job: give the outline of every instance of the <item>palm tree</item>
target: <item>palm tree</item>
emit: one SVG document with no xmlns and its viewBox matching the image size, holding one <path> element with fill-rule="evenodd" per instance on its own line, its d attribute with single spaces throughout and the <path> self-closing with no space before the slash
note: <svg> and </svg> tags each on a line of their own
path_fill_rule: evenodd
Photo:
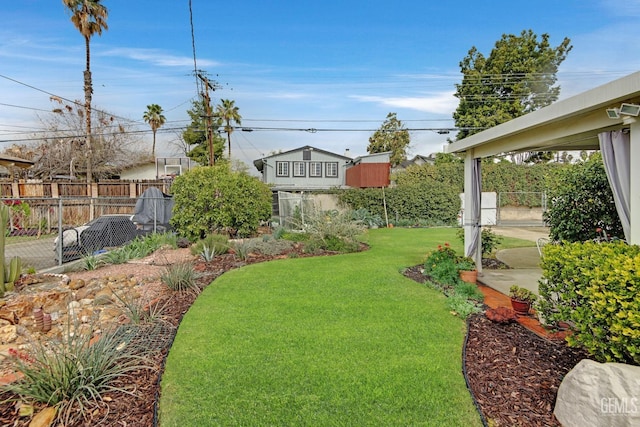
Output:
<svg viewBox="0 0 640 427">
<path fill-rule="evenodd" d="M 92 36 L 96 34 L 101 35 L 103 29 L 107 31 L 108 27 L 106 21 L 108 14 L 107 8 L 99 2 L 102 0 L 62 0 L 64 5 L 68 8 L 71 13 L 71 21 L 85 39 L 86 59 L 86 68 L 84 72 L 85 109 L 86 123 L 87 166 L 87 181 L 89 184 L 92 180 L 92 163 L 93 157 L 91 139 L 91 117 L 92 83 L 90 65 L 90 40 Z"/>
<path fill-rule="evenodd" d="M 165 116 L 162 113 L 163 111 L 161 106 L 157 104 L 147 105 L 147 109 L 143 116 L 144 121 L 150 125 L 153 135 L 152 157 L 155 158 L 156 136 L 157 130 L 165 124 L 166 120 Z"/>
<path fill-rule="evenodd" d="M 241 125 L 241 115 L 239 114 L 238 107 L 234 105 L 235 101 L 231 100 L 221 99 L 221 104 L 217 105 L 216 110 L 216 115 L 225 122 L 224 130 L 227 134 L 228 144 L 228 155 L 231 160 L 231 143 L 230 136 L 234 129 L 231 125 L 231 121 L 234 121 L 237 125 Z"/>
</svg>

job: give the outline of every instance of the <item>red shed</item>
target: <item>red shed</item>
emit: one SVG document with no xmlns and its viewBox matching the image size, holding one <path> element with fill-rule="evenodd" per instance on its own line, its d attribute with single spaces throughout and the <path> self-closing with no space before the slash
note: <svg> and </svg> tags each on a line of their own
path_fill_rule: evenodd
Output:
<svg viewBox="0 0 640 427">
<path fill-rule="evenodd" d="M 390 151 L 383 153 L 378 153 L 360 157 L 353 159 L 350 166 L 346 169 L 346 185 L 355 188 L 388 187 L 390 183 Z"/>
</svg>

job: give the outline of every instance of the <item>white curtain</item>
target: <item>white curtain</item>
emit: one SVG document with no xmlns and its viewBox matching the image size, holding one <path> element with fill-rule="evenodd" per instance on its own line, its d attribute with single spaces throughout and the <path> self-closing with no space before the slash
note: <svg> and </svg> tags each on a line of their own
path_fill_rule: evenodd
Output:
<svg viewBox="0 0 640 427">
<path fill-rule="evenodd" d="M 611 131 L 598 134 L 600 147 L 606 172 L 613 194 L 616 208 L 621 221 L 626 241 L 630 242 L 630 136 L 628 132 L 622 131 Z"/>
<path fill-rule="evenodd" d="M 476 158 L 472 160 L 471 167 L 472 172 L 471 193 L 472 203 L 468 210 L 470 214 L 468 217 L 471 221 L 469 225 L 471 226 L 471 243 L 467 248 L 466 256 L 472 257 L 475 259 L 481 259 L 481 254 L 475 253 L 479 250 L 481 251 L 481 196 L 481 158 Z"/>
</svg>

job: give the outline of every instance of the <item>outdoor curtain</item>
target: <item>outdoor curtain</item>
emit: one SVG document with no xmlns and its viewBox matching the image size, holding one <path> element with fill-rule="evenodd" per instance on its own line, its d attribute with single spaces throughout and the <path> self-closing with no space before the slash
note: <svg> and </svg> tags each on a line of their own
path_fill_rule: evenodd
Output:
<svg viewBox="0 0 640 427">
<path fill-rule="evenodd" d="M 611 131 L 598 134 L 600 147 L 606 172 L 613 194 L 616 208 L 621 221 L 626 241 L 630 242 L 630 136 L 628 132 L 622 131 Z"/>
<path fill-rule="evenodd" d="M 471 163 L 471 170 L 472 180 L 470 189 L 472 202 L 471 206 L 467 207 L 469 214 L 466 220 L 471 222 L 464 225 L 471 225 L 471 240 L 470 244 L 467 248 L 466 256 L 472 257 L 475 259 L 479 258 L 476 253 L 478 251 L 481 231 L 480 227 L 481 219 L 481 158 L 474 158 Z"/>
</svg>

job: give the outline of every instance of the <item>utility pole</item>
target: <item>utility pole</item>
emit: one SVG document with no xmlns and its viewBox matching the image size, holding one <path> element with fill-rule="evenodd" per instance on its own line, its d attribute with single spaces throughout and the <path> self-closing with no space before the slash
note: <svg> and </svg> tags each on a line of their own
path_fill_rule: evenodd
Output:
<svg viewBox="0 0 640 427">
<path fill-rule="evenodd" d="M 209 90 L 215 91 L 215 86 L 211 84 L 206 76 L 197 71 L 196 76 L 203 82 L 204 86 L 204 93 L 202 93 L 205 103 L 206 125 L 206 133 L 208 145 L 209 153 L 209 166 L 215 166 L 214 146 L 213 139 L 212 119 L 213 115 L 210 101 Z"/>
</svg>

